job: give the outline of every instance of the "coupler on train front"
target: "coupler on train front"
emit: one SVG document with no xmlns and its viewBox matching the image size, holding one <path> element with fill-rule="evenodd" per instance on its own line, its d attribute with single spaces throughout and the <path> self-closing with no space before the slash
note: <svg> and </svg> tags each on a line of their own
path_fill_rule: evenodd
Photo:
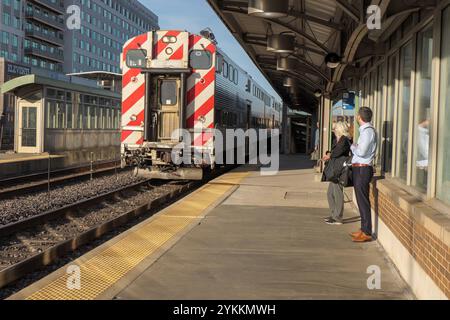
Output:
<svg viewBox="0 0 450 320">
<path fill-rule="evenodd" d="M 203 178 L 205 169 L 212 167 L 204 163 L 196 164 L 189 164 L 183 163 L 179 164 L 173 162 L 173 157 L 179 157 L 181 160 L 183 156 L 183 150 L 175 150 L 173 145 L 151 145 L 132 150 L 127 148 L 126 147 L 122 155 L 122 167 L 128 166 L 133 168 L 133 174 L 136 176 L 148 179 L 173 180 L 202 180 Z"/>
</svg>

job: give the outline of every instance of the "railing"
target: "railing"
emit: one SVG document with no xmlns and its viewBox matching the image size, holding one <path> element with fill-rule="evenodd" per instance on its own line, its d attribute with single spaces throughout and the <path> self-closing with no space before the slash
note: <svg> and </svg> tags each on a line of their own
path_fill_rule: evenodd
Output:
<svg viewBox="0 0 450 320">
<path fill-rule="evenodd" d="M 32 37 L 51 43 L 58 46 L 62 46 L 64 45 L 64 41 L 61 33 L 58 33 L 54 36 L 47 34 L 42 31 L 34 30 L 25 30 L 25 35 L 28 37 Z"/>
<path fill-rule="evenodd" d="M 52 27 L 62 30 L 64 30 L 64 20 L 60 17 L 56 16 L 52 16 L 54 17 L 54 19 L 49 16 L 44 15 L 42 12 L 39 12 L 28 10 L 25 12 L 25 16 L 28 18 L 34 19 L 46 24 Z"/>
<path fill-rule="evenodd" d="M 60 0 L 32 0 L 35 2 L 45 7 L 61 14 L 64 14 L 64 6 L 62 1 Z"/>
<path fill-rule="evenodd" d="M 42 57 L 47 59 L 52 60 L 59 62 L 64 62 L 64 60 L 63 53 L 58 51 L 53 52 L 53 53 L 47 50 L 43 50 L 39 48 L 26 48 L 25 50 L 25 54 L 34 55 Z"/>
</svg>

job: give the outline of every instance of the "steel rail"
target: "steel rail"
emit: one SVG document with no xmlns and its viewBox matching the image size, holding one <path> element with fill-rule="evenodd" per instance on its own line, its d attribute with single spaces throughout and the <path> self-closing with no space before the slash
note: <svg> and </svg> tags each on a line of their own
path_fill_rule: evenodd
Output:
<svg viewBox="0 0 450 320">
<path fill-rule="evenodd" d="M 122 226 L 141 215 L 149 211 L 157 208 L 175 199 L 189 190 L 195 187 L 200 182 L 191 182 L 175 190 L 165 194 L 158 198 L 146 203 L 142 203 L 133 209 L 119 216 L 102 223 L 67 240 L 58 243 L 43 251 L 21 261 L 4 269 L 0 270 L 0 289 L 22 278 L 28 274 L 54 263 L 60 258 L 69 253 L 74 251 L 82 246 L 87 244 Z"/>
<path fill-rule="evenodd" d="M 191 190 L 195 189 L 228 171 L 236 166 L 220 168 L 216 172 L 207 174 L 207 178 L 202 181 L 191 181 L 177 189 L 167 193 L 155 199 L 140 204 L 133 209 L 107 221 L 101 223 L 94 227 L 75 236 L 70 239 L 59 242 L 49 240 L 50 243 L 55 242 L 55 244 L 44 250 L 17 263 L 0 270 L 0 289 L 22 278 L 28 274 L 41 269 L 56 262 L 60 258 L 93 241 L 99 239 L 106 234 L 122 226 L 136 218 L 147 213 L 151 210 L 155 210 L 159 209 L 164 205 L 172 202 Z M 0 227 L 0 238 L 28 228 L 32 228 L 63 216 L 76 216 L 77 210 L 96 204 L 109 198 L 114 198 L 123 191 L 144 186 L 148 180 L 86 200 L 46 213 Z"/>
<path fill-rule="evenodd" d="M 66 216 L 74 215 L 76 211 L 89 206 L 95 204 L 117 197 L 120 193 L 141 187 L 149 182 L 149 180 L 145 180 L 134 184 L 130 185 L 96 196 L 86 199 L 52 210 L 21 220 L 1 226 L 0 227 L 0 238 L 21 231 L 26 228 L 34 227 L 40 224 L 44 224 L 52 220 Z"/>
<path fill-rule="evenodd" d="M 22 176 L 18 178 L 19 183 L 13 186 L 8 187 L 0 188 L 0 200 L 5 199 L 11 198 L 20 195 L 36 191 L 46 190 L 49 182 L 52 186 L 61 184 L 70 181 L 76 180 L 80 180 L 84 178 L 89 178 L 90 175 L 97 177 L 112 172 L 116 170 L 121 170 L 117 165 L 110 166 L 111 162 L 100 165 L 92 171 L 91 171 L 89 166 L 85 167 L 80 167 L 76 169 L 79 170 L 89 169 L 84 171 L 76 173 L 66 175 L 62 175 L 57 177 L 52 178 L 48 182 L 48 179 L 44 179 L 37 181 L 27 183 L 19 184 L 22 180 L 22 179 L 26 179 L 26 176 Z M 10 180 L 13 184 L 14 179 L 7 179 L 0 181 L 0 184 Z M 41 176 L 45 174 L 39 174 L 35 175 L 30 175 L 34 177 L 37 176 Z"/>
</svg>

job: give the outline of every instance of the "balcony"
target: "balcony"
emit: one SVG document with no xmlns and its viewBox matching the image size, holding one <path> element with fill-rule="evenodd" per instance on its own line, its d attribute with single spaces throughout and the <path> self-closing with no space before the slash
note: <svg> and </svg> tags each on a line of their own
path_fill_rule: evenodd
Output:
<svg viewBox="0 0 450 320">
<path fill-rule="evenodd" d="M 64 62 L 64 59 L 63 52 L 56 51 L 52 53 L 50 51 L 46 50 L 42 50 L 39 48 L 25 48 L 25 54 L 28 55 L 32 55 L 36 56 L 50 60 L 57 62 Z"/>
<path fill-rule="evenodd" d="M 62 33 L 57 33 L 55 37 L 51 35 L 47 34 L 46 35 L 43 31 L 31 30 L 25 30 L 25 35 L 26 37 L 30 37 L 41 40 L 54 45 L 61 47 L 64 45 L 64 42 Z"/>
<path fill-rule="evenodd" d="M 63 19 L 57 15 L 56 19 L 52 19 L 51 17 L 47 16 L 45 16 L 43 12 L 29 11 L 28 9 L 25 14 L 26 18 L 35 20 L 62 31 L 64 31 L 65 28 Z"/>
<path fill-rule="evenodd" d="M 34 2 L 38 4 L 51 10 L 60 14 L 64 14 L 64 6 L 62 2 L 62 0 L 31 0 Z"/>
</svg>

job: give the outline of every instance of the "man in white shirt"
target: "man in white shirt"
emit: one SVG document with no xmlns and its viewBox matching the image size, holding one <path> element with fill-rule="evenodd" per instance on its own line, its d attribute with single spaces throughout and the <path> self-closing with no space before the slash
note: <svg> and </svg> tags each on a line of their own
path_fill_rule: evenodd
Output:
<svg viewBox="0 0 450 320">
<path fill-rule="evenodd" d="M 372 241 L 372 224 L 371 215 L 370 192 L 370 184 L 374 175 L 374 160 L 377 148 L 377 136 L 375 128 L 371 124 L 373 113 L 371 109 L 363 106 L 359 111 L 357 118 L 359 125 L 360 136 L 357 144 L 351 147 L 353 154 L 352 166 L 353 174 L 353 180 L 356 198 L 361 218 L 361 230 L 351 234 L 354 242 L 365 242 Z"/>
</svg>

